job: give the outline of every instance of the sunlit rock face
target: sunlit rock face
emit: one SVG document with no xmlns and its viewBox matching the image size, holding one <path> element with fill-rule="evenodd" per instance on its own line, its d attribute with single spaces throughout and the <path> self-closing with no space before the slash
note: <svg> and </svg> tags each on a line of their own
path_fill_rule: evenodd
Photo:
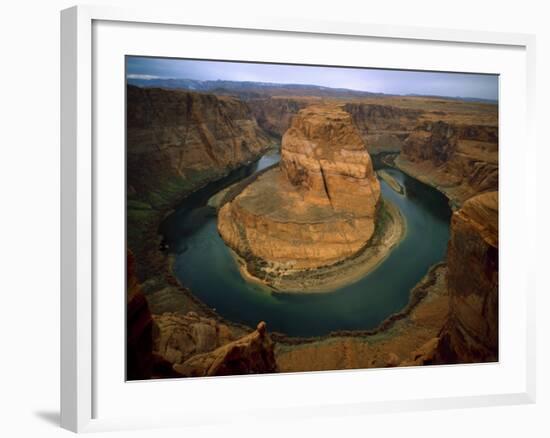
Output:
<svg viewBox="0 0 550 438">
<path fill-rule="evenodd" d="M 281 169 L 291 184 L 303 191 L 306 200 L 323 205 L 330 205 L 336 212 L 348 212 L 358 216 L 373 216 L 380 196 L 380 185 L 374 173 L 370 156 L 362 139 L 352 122 L 351 116 L 338 107 L 324 107 L 314 106 L 301 111 L 283 137 L 282 146 Z"/>
<path fill-rule="evenodd" d="M 380 185 L 373 171 L 372 163 L 365 144 L 356 129 L 349 114 L 336 105 L 309 106 L 302 110 L 294 117 L 291 126 L 283 136 L 280 166 L 261 175 L 219 211 L 218 228 L 221 235 L 231 248 L 248 261 L 252 260 L 257 264 L 268 263 L 274 269 L 307 269 L 328 265 L 350 257 L 367 244 L 375 229 L 375 218 L 380 195 Z"/>
</svg>

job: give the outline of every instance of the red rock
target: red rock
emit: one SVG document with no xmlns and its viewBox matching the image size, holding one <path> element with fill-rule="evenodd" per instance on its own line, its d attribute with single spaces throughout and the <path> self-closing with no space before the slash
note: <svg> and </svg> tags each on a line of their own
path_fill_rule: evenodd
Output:
<svg viewBox="0 0 550 438">
<path fill-rule="evenodd" d="M 283 137 L 280 168 L 271 170 L 260 176 L 231 201 L 219 209 L 218 230 L 228 245 L 246 260 L 269 265 L 268 269 L 294 270 L 315 268 L 333 264 L 355 254 L 367 244 L 374 231 L 374 222 L 380 195 L 380 186 L 365 145 L 352 122 L 350 115 L 337 105 L 307 107 L 300 111 Z"/>
<path fill-rule="evenodd" d="M 265 323 L 261 322 L 256 331 L 207 353 L 195 355 L 183 363 L 174 365 L 174 370 L 184 376 L 193 377 L 250 374 L 269 373 L 278 372 L 274 354 L 274 345 L 267 333 Z"/>
</svg>

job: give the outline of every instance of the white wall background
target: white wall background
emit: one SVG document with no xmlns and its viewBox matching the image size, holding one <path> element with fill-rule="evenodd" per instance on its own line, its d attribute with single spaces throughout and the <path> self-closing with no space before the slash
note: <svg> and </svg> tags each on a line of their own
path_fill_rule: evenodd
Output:
<svg viewBox="0 0 550 438">
<path fill-rule="evenodd" d="M 74 5 L 70 0 L 32 0 L 3 2 L 0 20 L 0 192 L 0 435 L 8 437 L 27 436 L 49 437 L 70 434 L 57 428 L 59 396 L 59 20 L 59 10 Z M 548 217 L 546 169 L 549 157 L 545 128 L 550 118 L 548 107 L 550 71 L 550 30 L 545 2 L 533 0 L 518 2 L 467 0 L 444 2 L 440 0 L 336 1 L 325 2 L 319 1 L 274 0 L 266 2 L 240 0 L 222 1 L 201 0 L 190 3 L 180 1 L 113 0 L 94 3 L 131 6 L 177 7 L 218 11 L 230 17 L 241 13 L 380 23 L 537 33 L 537 123 L 539 154 L 532 161 L 539 177 L 538 208 L 539 212 L 538 285 L 538 401 L 536 405 L 364 416 L 360 417 L 315 419 L 277 424 L 239 424 L 221 429 L 212 428 L 133 432 L 139 436 L 259 436 L 263 437 L 300 436 L 336 437 L 353 436 L 443 436 L 447 438 L 471 436 L 550 436 L 549 342 L 550 324 L 545 312 L 550 306 L 548 280 L 542 275 L 548 271 L 545 248 L 550 247 L 548 228 L 544 226 Z M 130 433 L 114 433 L 107 436 L 130 436 Z"/>
</svg>

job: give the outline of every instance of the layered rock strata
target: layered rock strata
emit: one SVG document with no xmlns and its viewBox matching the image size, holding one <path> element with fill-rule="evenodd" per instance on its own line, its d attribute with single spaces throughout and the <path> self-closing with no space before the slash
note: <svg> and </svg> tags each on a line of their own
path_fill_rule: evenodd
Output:
<svg viewBox="0 0 550 438">
<path fill-rule="evenodd" d="M 396 160 L 396 165 L 402 170 L 423 181 L 436 187 L 448 195 L 455 206 L 460 206 L 467 199 L 477 194 L 498 189 L 498 127 L 482 125 L 463 125 L 438 121 L 422 123 L 412 132 L 403 145 L 402 152 Z"/>
<path fill-rule="evenodd" d="M 227 325 L 210 317 L 202 316 L 192 311 L 185 314 L 169 312 L 154 315 L 154 320 L 158 328 L 154 343 L 154 351 L 171 363 L 180 364 L 197 354 L 202 354 L 216 349 L 223 345 L 233 341 L 246 333 L 238 333 Z"/>
<path fill-rule="evenodd" d="M 167 312 L 160 314 L 152 314 L 141 284 L 135 274 L 135 262 L 133 254 L 127 251 L 127 368 L 126 375 L 128 380 L 144 380 L 153 378 L 186 377 L 276 372 L 277 368 L 274 357 L 274 345 L 266 329 L 265 323 L 260 322 L 254 331 L 244 327 L 222 322 L 218 318 L 203 316 L 193 311 L 184 314 Z"/>
<path fill-rule="evenodd" d="M 276 357 L 280 371 L 325 370 L 334 369 L 491 362 L 498 361 L 498 192 L 489 192 L 474 197 L 465 202 L 462 208 L 453 214 L 446 262 L 433 267 L 411 292 L 410 302 L 404 310 L 390 317 L 376 329 L 367 333 L 361 332 L 346 335 L 338 333 L 316 340 L 293 342 L 282 340 L 277 344 Z"/>
<path fill-rule="evenodd" d="M 146 89 L 128 86 L 127 91 L 127 125 L 128 189 L 129 193 L 145 194 L 162 190 L 163 183 L 169 183 L 179 179 L 191 183 L 203 173 L 213 173 L 242 164 L 258 156 L 269 145 L 269 140 L 263 130 L 259 127 L 248 106 L 244 103 L 234 98 L 176 90 Z"/>
<path fill-rule="evenodd" d="M 246 102 L 250 107 L 255 118 L 262 129 L 274 137 L 281 138 L 290 126 L 293 116 L 305 107 L 311 104 L 311 99 L 303 98 L 275 97 L 269 98 L 253 99 Z"/>
<path fill-rule="evenodd" d="M 447 363 L 452 361 L 453 357 L 460 362 L 498 361 L 498 192 L 488 192 L 470 199 L 452 216 L 451 233 L 447 256 L 449 273 L 448 278 L 449 293 L 451 298 L 449 320 L 441 335 L 440 354 Z"/>
<path fill-rule="evenodd" d="M 232 342 L 226 344 L 210 352 L 196 355 L 183 363 L 174 365 L 174 370 L 182 375 L 192 377 L 234 375 L 272 373 L 277 372 L 277 367 L 274 354 L 274 345 L 266 331 L 266 324 L 262 321 L 253 332 Z"/>
<path fill-rule="evenodd" d="M 352 256 L 367 244 L 374 233 L 376 216 L 380 198 L 380 186 L 373 169 L 369 154 L 348 113 L 335 105 L 309 106 L 300 111 L 283 137 L 280 166 L 263 174 L 219 211 L 218 228 L 221 235 L 231 248 L 250 265 L 266 273 L 276 271 L 282 275 L 291 271 L 313 269 L 333 264 Z"/>
<path fill-rule="evenodd" d="M 462 208 L 453 214 L 451 224 L 451 233 L 447 255 L 448 272 L 447 279 L 447 287 L 450 301 L 447 319 L 439 334 L 415 352 L 402 365 L 414 365 L 491 362 L 498 360 L 498 199 L 498 192 L 489 192 L 474 197 L 465 202 Z"/>
<path fill-rule="evenodd" d="M 399 152 L 407 138 L 417 125 L 424 112 L 422 109 L 401 108 L 397 106 L 371 103 L 363 103 L 357 102 L 345 104 L 344 109 L 349 112 L 361 135 L 368 145 L 369 153 L 392 152 Z"/>
<path fill-rule="evenodd" d="M 218 96 L 187 91 L 152 88 L 145 89 L 132 86 L 127 86 L 127 236 L 128 246 L 136 255 L 138 277 L 143 280 L 158 271 L 162 262 L 156 251 L 160 245 L 156 238 L 159 220 L 182 198 L 208 182 L 223 176 L 233 169 L 259 158 L 272 143 L 267 134 L 260 128 L 246 103 L 230 96 Z"/>
</svg>

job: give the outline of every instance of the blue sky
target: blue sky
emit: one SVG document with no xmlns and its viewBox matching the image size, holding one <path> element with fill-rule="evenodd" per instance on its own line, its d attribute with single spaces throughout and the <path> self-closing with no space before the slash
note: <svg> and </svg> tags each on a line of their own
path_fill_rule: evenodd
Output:
<svg viewBox="0 0 550 438">
<path fill-rule="evenodd" d="M 392 94 L 411 94 L 438 95 L 454 97 L 468 97 L 498 100 L 498 76 L 491 75 L 372 69 L 333 67 L 301 66 L 278 64 L 262 64 L 218 61 L 205 61 L 161 58 L 127 57 L 127 77 L 148 78 L 175 78 L 180 79 L 249 81 L 319 85 L 336 88 L 343 88 Z"/>
</svg>

